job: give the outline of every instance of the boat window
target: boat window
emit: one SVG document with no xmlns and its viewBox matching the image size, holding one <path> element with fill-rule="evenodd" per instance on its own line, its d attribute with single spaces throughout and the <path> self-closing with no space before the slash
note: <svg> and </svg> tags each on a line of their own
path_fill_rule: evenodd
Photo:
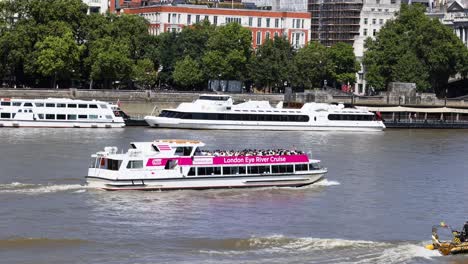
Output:
<svg viewBox="0 0 468 264">
<path fill-rule="evenodd" d="M 213 174 L 216 175 L 221 175 L 221 167 L 214 167 L 213 170 Z"/>
<path fill-rule="evenodd" d="M 106 119 L 112 120 L 112 116 L 110 115 L 106 115 L 106 117 L 105 115 Z"/>
<path fill-rule="evenodd" d="M 122 161 L 123 160 L 119 160 L 107 159 L 107 169 L 110 170 L 118 171 L 121 165 Z"/>
<path fill-rule="evenodd" d="M 86 104 L 80 104 L 79 103 L 78 108 L 88 108 L 88 105 Z"/>
<path fill-rule="evenodd" d="M 44 107 L 44 103 L 35 103 L 35 106 L 38 107 Z"/>
<path fill-rule="evenodd" d="M 98 168 L 98 159 L 96 158 L 92 158 L 90 159 L 89 168 Z"/>
<path fill-rule="evenodd" d="M 55 103 L 46 103 L 46 107 L 54 108 L 55 107 Z"/>
<path fill-rule="evenodd" d="M 373 115 L 369 114 L 329 114 L 328 117 L 329 120 L 351 121 L 372 121 L 373 119 Z"/>
<path fill-rule="evenodd" d="M 22 113 L 22 109 L 18 109 L 20 110 L 17 112 Z"/>
<path fill-rule="evenodd" d="M 31 102 L 27 102 L 23 105 L 26 107 L 32 107 L 33 106 Z"/>
<path fill-rule="evenodd" d="M 98 106 L 94 104 L 90 104 L 89 107 L 89 108 L 93 108 L 94 109 L 98 108 Z"/>
<path fill-rule="evenodd" d="M 68 104 L 67 107 L 70 108 L 77 108 L 77 104 Z"/>
<path fill-rule="evenodd" d="M 195 176 L 195 169 L 196 168 L 192 167 L 189 169 L 188 176 Z"/>
<path fill-rule="evenodd" d="M 89 115 L 89 119 L 98 119 L 98 116 L 96 115 Z"/>
<path fill-rule="evenodd" d="M 175 153 L 175 155 L 184 156 L 190 156 L 190 155 L 192 152 L 192 147 L 177 147 Z"/>
<path fill-rule="evenodd" d="M 13 102 L 12 105 L 15 106 L 21 106 L 22 102 Z"/>
<path fill-rule="evenodd" d="M 0 106 L 1 105 L 2 106 L 10 106 L 11 104 L 11 102 L 1 102 Z"/>
<path fill-rule="evenodd" d="M 246 174 L 246 167 L 244 166 L 240 166 L 238 167 L 239 171 L 239 174 Z"/>
<path fill-rule="evenodd" d="M 69 115 L 71 114 L 67 115 L 67 119 L 70 120 L 77 120 L 77 115 Z"/>
<path fill-rule="evenodd" d="M 249 166 L 248 169 L 248 174 L 258 174 L 258 166 Z"/>
<path fill-rule="evenodd" d="M 108 108 L 107 105 L 103 104 L 100 104 L 100 108 L 103 109 L 107 109 Z"/>
<path fill-rule="evenodd" d="M 46 119 L 53 120 L 55 120 L 55 114 L 46 114 Z"/>
<path fill-rule="evenodd" d="M 229 97 L 223 96 L 200 96 L 199 99 L 204 100 L 221 101 L 225 101 L 229 99 Z"/>
<path fill-rule="evenodd" d="M 194 153 L 195 156 L 199 156 L 203 154 L 202 153 L 199 147 L 196 147 Z"/>
<path fill-rule="evenodd" d="M 87 115 L 78 115 L 78 119 L 87 119 Z"/>
<path fill-rule="evenodd" d="M 11 114 L 9 113 L 1 113 L 0 116 L 0 118 L 10 118 L 11 116 Z"/>
<path fill-rule="evenodd" d="M 133 160 L 128 162 L 127 167 L 129 169 L 139 169 L 143 168 L 143 160 Z"/>
<path fill-rule="evenodd" d="M 65 108 L 66 106 L 66 104 L 62 103 L 57 103 L 57 107 L 60 108 Z"/>
<path fill-rule="evenodd" d="M 316 170 L 321 169 L 321 167 L 319 163 L 310 163 L 310 170 Z"/>
<path fill-rule="evenodd" d="M 262 174 L 269 173 L 270 173 L 270 166 L 258 166 L 258 173 Z"/>
<path fill-rule="evenodd" d="M 44 119 L 44 114 L 37 114 L 38 118 L 40 119 Z"/>
<path fill-rule="evenodd" d="M 168 160 L 165 166 L 165 169 L 167 170 L 174 169 L 178 164 L 178 160 L 176 159 L 171 160 L 173 159 L 169 160 Z"/>
<path fill-rule="evenodd" d="M 64 114 L 57 114 L 57 120 L 65 120 L 66 119 L 66 115 Z"/>
<path fill-rule="evenodd" d="M 295 167 L 295 171 L 307 171 L 308 169 L 308 164 L 296 164 Z"/>
</svg>

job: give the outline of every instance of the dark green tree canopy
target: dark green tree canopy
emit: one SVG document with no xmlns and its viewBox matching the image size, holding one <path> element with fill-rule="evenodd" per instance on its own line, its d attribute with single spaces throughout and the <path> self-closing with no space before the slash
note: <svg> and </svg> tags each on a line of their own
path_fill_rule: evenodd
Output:
<svg viewBox="0 0 468 264">
<path fill-rule="evenodd" d="M 378 89 L 386 89 L 388 83 L 393 81 L 412 82 L 416 83 L 419 91 L 434 90 L 438 95 L 442 94 L 450 76 L 459 73 L 466 74 L 468 50 L 452 31 L 451 29 L 445 26 L 437 19 L 433 19 L 425 15 L 425 6 L 417 5 L 403 5 L 396 19 L 388 22 L 380 31 L 375 40 L 367 39 L 365 44 L 366 50 L 363 61 L 367 71 L 366 77 L 369 84 Z"/>
</svg>

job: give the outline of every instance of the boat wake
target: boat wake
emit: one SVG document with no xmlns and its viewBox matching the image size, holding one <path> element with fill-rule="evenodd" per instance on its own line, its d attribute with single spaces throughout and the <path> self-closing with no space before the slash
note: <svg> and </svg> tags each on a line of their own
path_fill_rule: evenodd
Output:
<svg viewBox="0 0 468 264">
<path fill-rule="evenodd" d="M 77 184 L 52 184 L 48 185 L 38 184 L 28 184 L 16 182 L 6 184 L 0 184 L 0 193 L 15 193 L 32 194 L 51 193 L 68 191 L 83 192 L 89 187 L 83 185 Z"/>
<path fill-rule="evenodd" d="M 294 262 L 295 259 L 300 262 L 319 263 L 406 263 L 416 259 L 427 260 L 440 255 L 433 251 L 426 250 L 424 247 L 425 242 L 382 242 L 358 240 L 333 239 L 315 238 L 289 238 L 279 235 L 267 237 L 254 237 L 242 239 L 204 240 L 196 243 L 204 249 L 199 250 L 202 254 L 230 256 L 248 255 L 252 254 L 256 256 L 262 255 L 269 260 L 263 259 L 265 263 L 280 262 L 287 260 Z"/>
<path fill-rule="evenodd" d="M 332 181 L 327 179 L 324 179 L 311 185 L 312 186 L 331 186 L 340 185 L 340 182 L 336 181 Z"/>
</svg>

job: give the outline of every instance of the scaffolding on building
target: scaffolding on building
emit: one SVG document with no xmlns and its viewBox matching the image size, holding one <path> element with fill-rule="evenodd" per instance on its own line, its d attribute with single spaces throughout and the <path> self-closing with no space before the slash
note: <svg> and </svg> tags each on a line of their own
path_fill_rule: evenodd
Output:
<svg viewBox="0 0 468 264">
<path fill-rule="evenodd" d="M 356 36 L 359 35 L 360 23 L 360 15 L 363 4 L 363 0 L 309 0 L 308 5 L 308 11 L 312 13 L 311 26 L 311 41 L 317 41 L 326 46 L 331 46 L 339 42 L 344 42 L 352 45 Z"/>
</svg>

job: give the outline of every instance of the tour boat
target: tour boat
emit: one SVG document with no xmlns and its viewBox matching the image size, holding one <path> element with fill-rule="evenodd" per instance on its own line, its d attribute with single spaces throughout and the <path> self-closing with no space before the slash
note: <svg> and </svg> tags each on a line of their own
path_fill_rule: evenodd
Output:
<svg viewBox="0 0 468 264">
<path fill-rule="evenodd" d="M 383 122 L 373 113 L 362 107 L 346 107 L 342 104 L 306 103 L 299 109 L 282 108 L 279 104 L 276 108 L 271 106 L 268 101 L 251 101 L 235 104 L 230 95 L 214 95 L 204 94 L 193 102 L 180 104 L 176 109 L 168 109 L 162 110 L 159 116 L 146 116 L 145 120 L 152 127 L 202 129 L 225 129 L 248 130 L 342 130 L 353 131 L 381 131 L 385 129 Z"/>
<path fill-rule="evenodd" d="M 93 101 L 77 100 L 62 98 L 34 99 L 26 99 L 0 98 L 0 127 L 59 127 L 90 128 L 109 128 L 124 127 L 125 123 L 116 105 L 105 102 L 92 100 Z"/>
<path fill-rule="evenodd" d="M 92 155 L 90 167 L 88 171 L 87 183 L 90 187 L 107 190 L 159 190 L 232 188 L 285 186 L 298 187 L 312 184 L 321 180 L 328 171 L 320 166 L 320 161 L 312 159 L 301 151 L 291 150 L 254 150 L 232 151 L 204 151 L 200 148 L 205 146 L 204 142 L 189 140 L 156 140 L 152 142 L 134 142 L 130 144 L 130 149 L 125 153 L 118 153 L 117 147 L 105 147 L 104 150 Z"/>
</svg>

